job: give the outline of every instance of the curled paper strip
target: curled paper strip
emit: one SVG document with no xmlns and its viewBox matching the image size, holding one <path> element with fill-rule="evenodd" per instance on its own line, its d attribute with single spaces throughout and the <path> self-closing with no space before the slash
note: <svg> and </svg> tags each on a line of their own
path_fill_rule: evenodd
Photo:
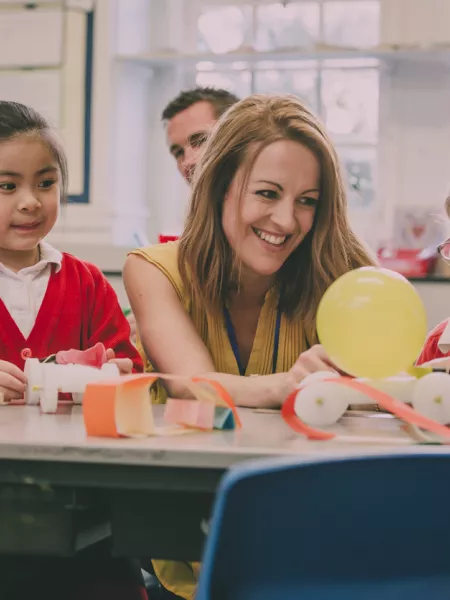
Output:
<svg viewBox="0 0 450 600">
<path fill-rule="evenodd" d="M 211 400 L 215 400 L 216 405 L 228 408 L 231 412 L 234 418 L 235 424 L 235 428 L 241 428 L 242 424 L 239 417 L 233 400 L 231 396 L 223 386 L 216 381 L 203 378 L 196 377 L 191 380 L 195 385 L 205 383 L 209 384 L 214 390 L 217 393 L 211 397 Z M 199 388 L 196 387 L 197 392 L 196 396 L 198 400 L 205 401 L 204 398 L 199 396 L 198 393 Z"/>
<path fill-rule="evenodd" d="M 103 343 L 99 342 L 95 345 L 87 350 L 77 350 L 73 349 L 56 353 L 55 360 L 56 364 L 75 364 L 95 367 L 100 369 L 107 361 L 106 349 Z"/>
<path fill-rule="evenodd" d="M 364 394 L 385 410 L 393 414 L 410 426 L 428 431 L 443 438 L 448 443 L 450 443 L 450 428 L 422 415 L 406 404 L 399 401 L 382 391 L 354 379 L 343 377 L 337 378 L 332 376 L 328 379 L 324 380 L 330 383 L 338 384 L 358 391 Z M 312 440 L 329 440 L 335 438 L 336 434 L 311 427 L 298 418 L 294 409 L 296 397 L 300 390 L 295 390 L 286 400 L 282 408 L 282 416 L 286 423 L 295 431 L 303 435 Z"/>
<path fill-rule="evenodd" d="M 218 382 L 204 378 L 192 378 L 152 373 L 150 374 L 137 374 L 119 377 L 109 380 L 89 383 L 86 388 L 83 400 L 83 409 L 84 421 L 87 434 L 91 436 L 120 437 L 141 437 L 164 434 L 175 434 L 181 429 L 213 430 L 214 428 L 227 429 L 241 428 L 241 423 L 231 396 Z M 183 383 L 191 392 L 195 399 L 191 400 L 169 399 L 166 406 L 165 420 L 171 427 L 156 427 L 149 393 L 149 389 L 158 379 Z"/>
</svg>

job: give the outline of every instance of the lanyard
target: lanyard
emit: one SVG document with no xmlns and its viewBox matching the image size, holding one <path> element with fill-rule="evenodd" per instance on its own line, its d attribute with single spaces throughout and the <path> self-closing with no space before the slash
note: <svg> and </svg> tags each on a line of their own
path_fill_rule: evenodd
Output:
<svg viewBox="0 0 450 600">
<path fill-rule="evenodd" d="M 225 306 L 224 311 L 225 323 L 230 343 L 237 363 L 240 375 L 245 375 L 245 369 L 241 363 L 238 345 L 236 335 L 228 309 Z M 277 364 L 281 321 L 281 310 L 278 306 L 274 336 L 274 344 L 272 360 L 272 373 L 275 373 Z"/>
</svg>

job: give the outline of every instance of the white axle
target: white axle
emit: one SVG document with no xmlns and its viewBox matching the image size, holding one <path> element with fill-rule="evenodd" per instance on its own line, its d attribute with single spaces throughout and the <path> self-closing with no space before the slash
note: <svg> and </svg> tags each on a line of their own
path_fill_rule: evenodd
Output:
<svg viewBox="0 0 450 600">
<path fill-rule="evenodd" d="M 326 427 L 335 424 L 343 415 L 350 405 L 363 405 L 373 403 L 372 399 L 362 392 L 327 380 L 331 378 L 339 378 L 339 375 L 328 372 L 319 372 L 306 377 L 299 386 L 295 401 L 294 409 L 297 416 L 308 425 L 318 427 Z M 410 404 L 421 414 L 441 424 L 450 425 L 450 376 L 446 373 L 431 373 L 419 379 L 409 375 L 402 375 L 377 381 L 362 379 L 358 380 L 368 386 L 384 392 L 398 401 Z"/>
<path fill-rule="evenodd" d="M 117 365 L 109 363 L 104 364 L 101 369 L 89 366 L 72 364 L 62 365 L 51 363 L 41 363 L 36 359 L 28 359 L 25 364 L 25 374 L 27 378 L 27 387 L 25 395 L 26 404 L 40 404 L 44 413 L 56 413 L 59 392 L 72 394 L 74 402 L 81 403 L 84 392 L 88 383 L 115 378 L 120 374 Z"/>
</svg>

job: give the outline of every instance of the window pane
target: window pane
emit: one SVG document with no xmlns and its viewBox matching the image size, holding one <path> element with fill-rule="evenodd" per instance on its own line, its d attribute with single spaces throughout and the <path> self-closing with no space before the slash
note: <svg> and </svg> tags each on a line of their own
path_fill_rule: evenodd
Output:
<svg viewBox="0 0 450 600">
<path fill-rule="evenodd" d="M 317 69 L 319 66 L 319 60 L 301 60 L 259 60 L 253 64 L 253 68 L 256 69 L 266 70 L 277 69 L 284 70 L 293 69 L 301 69 L 305 70 L 312 69 Z"/>
<path fill-rule="evenodd" d="M 244 61 L 235 61 L 227 63 L 219 63 L 211 61 L 200 61 L 196 63 L 196 67 L 197 71 L 214 71 L 218 70 L 223 71 L 241 71 L 250 70 L 252 65 L 248 62 Z"/>
<path fill-rule="evenodd" d="M 361 48 L 375 46 L 379 44 L 380 27 L 380 2 L 377 0 L 350 1 L 333 1 L 325 2 L 323 7 L 324 31 L 324 42 L 332 45 L 357 47 Z"/>
<path fill-rule="evenodd" d="M 357 142 L 370 143 L 376 143 L 378 131 L 378 98 L 379 94 L 378 71 L 374 69 L 348 70 L 333 69 L 322 71 L 322 112 L 325 123 L 330 133 L 337 143 L 350 144 Z"/>
<path fill-rule="evenodd" d="M 322 61 L 322 66 L 325 68 L 346 68 L 350 69 L 361 68 L 368 68 L 373 67 L 378 68 L 380 64 L 379 58 L 372 58 L 365 57 L 363 58 L 347 58 L 331 59 L 327 58 Z"/>
<path fill-rule="evenodd" d="M 219 54 L 234 51 L 242 47 L 251 46 L 252 41 L 251 37 L 252 33 L 252 10 L 251 6 L 217 6 L 213 7 L 204 7 L 198 21 L 199 36 L 198 47 L 200 52 L 211 52 Z"/>
<path fill-rule="evenodd" d="M 211 86 L 225 89 L 234 93 L 241 98 L 248 96 L 251 92 L 251 73 L 248 71 L 229 71 L 206 71 L 198 72 L 196 78 L 196 84 L 200 86 Z"/>
<path fill-rule="evenodd" d="M 255 83 L 255 92 L 260 93 L 289 93 L 294 94 L 302 99 L 312 110 L 317 111 L 317 70 L 282 70 L 272 69 L 270 70 L 259 70 L 254 73 Z"/>
<path fill-rule="evenodd" d="M 255 47 L 258 51 L 268 51 L 280 48 L 289 48 L 310 47 L 317 43 L 320 29 L 320 8 L 318 2 L 298 2 L 284 5 L 280 3 L 259 6 L 257 10 L 256 34 Z"/>
<path fill-rule="evenodd" d="M 343 166 L 347 182 L 348 199 L 350 208 L 361 208 L 373 205 L 375 197 L 375 192 L 374 185 L 376 165 L 376 146 L 367 148 L 343 147 L 337 149 Z"/>
</svg>

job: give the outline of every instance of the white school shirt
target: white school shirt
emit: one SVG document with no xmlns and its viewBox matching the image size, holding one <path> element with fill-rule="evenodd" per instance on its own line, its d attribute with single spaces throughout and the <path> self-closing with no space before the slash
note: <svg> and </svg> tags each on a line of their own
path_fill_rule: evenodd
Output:
<svg viewBox="0 0 450 600">
<path fill-rule="evenodd" d="M 446 354 L 450 352 L 450 319 L 449 319 L 442 333 L 440 339 L 439 337 L 438 346 L 439 350 L 444 354 Z"/>
<path fill-rule="evenodd" d="M 27 339 L 33 327 L 47 289 L 53 263 L 56 267 L 56 272 L 61 269 L 62 253 L 46 243 L 40 243 L 40 260 L 37 264 L 23 269 L 16 273 L 0 263 L 0 297 L 23 335 Z"/>
</svg>

